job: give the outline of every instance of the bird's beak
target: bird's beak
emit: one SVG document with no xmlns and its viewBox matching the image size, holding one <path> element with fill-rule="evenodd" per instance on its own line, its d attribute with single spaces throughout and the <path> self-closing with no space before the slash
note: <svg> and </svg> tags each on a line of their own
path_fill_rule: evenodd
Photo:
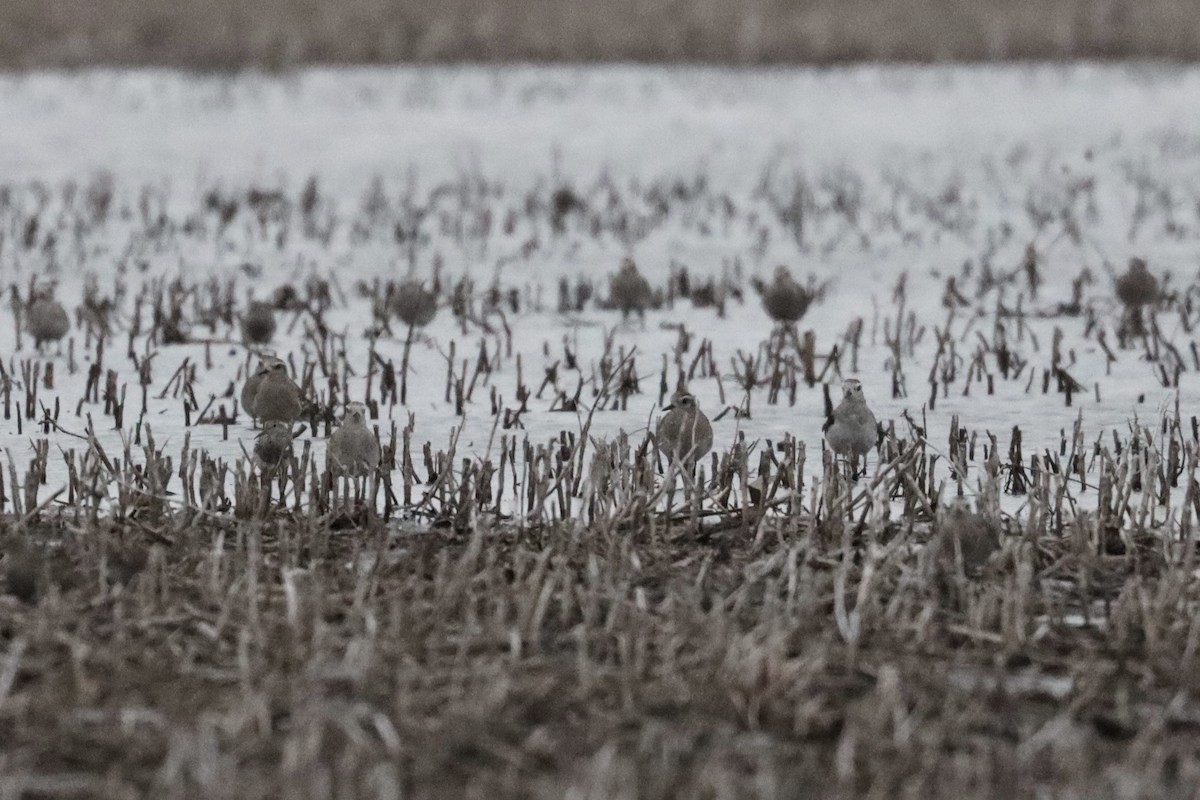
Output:
<svg viewBox="0 0 1200 800">
<path fill-rule="evenodd" d="M 674 410 L 675 407 L 673 403 L 665 406 L 664 406 L 663 410 L 665 411 L 669 411 Z"/>
</svg>

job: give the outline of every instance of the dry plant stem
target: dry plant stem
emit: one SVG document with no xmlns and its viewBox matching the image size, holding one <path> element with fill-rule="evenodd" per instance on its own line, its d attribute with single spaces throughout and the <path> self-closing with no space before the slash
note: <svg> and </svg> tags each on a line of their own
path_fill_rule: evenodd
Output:
<svg viewBox="0 0 1200 800">
<path fill-rule="evenodd" d="M 400 398 L 401 405 L 407 405 L 407 396 L 409 365 L 409 359 L 415 332 L 415 327 L 409 324 L 405 339 L 401 367 Z"/>
</svg>

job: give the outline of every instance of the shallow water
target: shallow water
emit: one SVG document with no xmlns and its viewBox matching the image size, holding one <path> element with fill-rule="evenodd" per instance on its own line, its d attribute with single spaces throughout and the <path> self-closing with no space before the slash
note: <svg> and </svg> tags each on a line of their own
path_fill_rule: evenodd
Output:
<svg viewBox="0 0 1200 800">
<path fill-rule="evenodd" d="M 431 277 L 437 262 L 447 286 L 462 277 L 522 293 L 521 311 L 507 316 L 513 346 L 442 311 L 413 348 L 408 407 L 383 408 L 382 430 L 415 414 L 414 441 L 442 449 L 460 425 L 459 456 L 494 457 L 505 432 L 540 444 L 563 430 L 580 432 L 585 414 L 549 412 L 553 391 L 531 401 L 520 430 L 499 430 L 488 397 L 494 388 L 503 406 L 516 407 L 518 354 L 531 389 L 568 346 L 579 358 L 580 374 L 564 372 L 559 385 L 568 392 L 595 374 L 608 336 L 618 351 L 635 352 L 642 388 L 625 411 L 599 411 L 590 435 L 640 434 L 657 417 L 659 374 L 684 329 L 693 336 L 684 367 L 707 340 L 720 375 L 693 380 L 689 387 L 712 417 L 745 400 L 734 376 L 738 353 L 753 353 L 772 328 L 748 282 L 782 264 L 826 287 L 799 327 L 815 333 L 818 353 L 828 353 L 858 316 L 865 320 L 857 376 L 878 419 L 925 419 L 932 446 L 945 446 L 952 419 L 1006 450 L 1014 425 L 1022 429 L 1025 453 L 1055 451 L 1079 418 L 1088 444 L 1126 437 L 1134 423 L 1154 428 L 1177 399 L 1139 349 L 1120 351 L 1111 366 L 1095 337 L 1103 329 L 1114 349 L 1119 314 L 1111 277 L 1136 253 L 1181 294 L 1195 278 L 1200 209 L 1191 192 L 1200 163 L 1195 69 L 1083 67 L 936 68 L 746 71 L 626 67 L 316 70 L 292 76 L 190 77 L 167 72 L 39 74 L 1 78 L 0 172 L 9 186 L 0 269 L 6 283 L 54 276 L 69 308 L 80 301 L 85 274 L 94 276 L 103 295 L 120 281 L 131 295 L 149 278 L 182 276 L 189 282 L 238 275 L 237 293 L 265 298 L 278 284 L 333 274 L 340 290 L 325 322 L 346 339 L 352 397 L 364 391 L 370 304 L 354 292 L 358 280 Z M 185 425 L 179 398 L 156 396 L 186 357 L 201 365 L 195 392 L 200 406 L 241 383 L 249 358 L 234 329 L 191 332 L 218 344 L 134 347 L 156 355 L 144 422 L 169 454 L 184 440 L 233 461 L 252 446 L 251 429 Z M 628 254 L 657 288 L 682 264 L 694 279 L 723 278 L 745 294 L 723 318 L 683 300 L 648 314 L 644 327 L 592 304 L 579 313 L 556 312 L 557 280 L 587 278 L 605 295 L 607 277 Z M 714 423 L 716 447 L 791 434 L 808 445 L 810 470 L 818 468 L 824 410 L 821 387 L 800 387 L 792 404 L 770 405 L 763 386 L 752 392 L 749 419 L 727 412 Z M 300 233 L 298 220 L 262 225 L 245 209 L 222 231 L 202 202 L 211 190 L 240 198 L 251 186 L 298 196 L 311 174 L 319 181 L 319 217 L 333 227 L 327 243 Z M 81 433 L 78 407 L 90 358 L 77 331 L 76 372 L 55 358 L 56 387 L 39 391 L 39 403 L 61 402 L 60 425 Z M 1156 317 L 1163 336 L 1185 356 L 1178 398 L 1185 430 L 1198 392 L 1188 315 L 1164 308 Z M 994 342 L 998 325 L 1026 367 L 1014 380 L 1002 381 L 993 352 L 981 364 L 996 380 L 990 397 L 978 377 L 965 395 L 963 377 L 982 342 Z M 443 395 L 451 344 L 457 372 L 474 363 L 482 342 L 496 364 L 460 417 Z M 902 359 L 904 394 L 892 397 L 892 352 L 883 342 L 898 313 L 893 289 L 906 273 L 904 311 L 923 332 Z M 63 198 L 68 181 L 86 190 L 103 173 L 114 185 L 113 211 L 102 221 L 79 226 Z M 604 224 L 598 233 L 579 215 L 556 232 L 545 209 L 551 190 L 570 185 Z M 927 409 L 938 327 L 956 344 L 957 381 Z M 1062 394 L 1040 390 L 1057 329 L 1066 370 L 1085 388 L 1068 407 Z M 103 360 L 129 387 L 126 433 L 138 416 L 137 375 L 119 332 Z M 281 316 L 274 351 L 312 361 L 303 321 Z M 37 434 L 0 419 L 0 443 L 21 467 Z M 393 230 L 407 202 L 427 209 L 415 247 L 396 243 Z M 364 199 L 374 178 L 381 179 L 386 208 L 357 235 Z M 66 479 L 58 448 L 78 447 L 78 440 L 52 433 L 48 492 Z M 1086 268 L 1081 299 L 1096 317 L 1054 315 Z M 13 325 L 0 321 L 0 342 L 15 376 L 31 348 L 14 354 Z M 89 404 L 109 454 L 120 452 L 120 433 Z M 1034 297 L 1021 268 L 1029 245 L 1036 251 L 1040 284 Z M 146 208 L 165 215 L 172 233 L 147 237 Z M 941 302 L 950 275 L 967 303 L 951 312 Z M 379 355 L 399 363 L 403 335 L 378 341 Z M 21 246 L 22 225 L 34 214 L 42 223 L 33 247 Z M 995 313 L 1000 306 L 1024 310 L 1023 324 Z"/>
</svg>

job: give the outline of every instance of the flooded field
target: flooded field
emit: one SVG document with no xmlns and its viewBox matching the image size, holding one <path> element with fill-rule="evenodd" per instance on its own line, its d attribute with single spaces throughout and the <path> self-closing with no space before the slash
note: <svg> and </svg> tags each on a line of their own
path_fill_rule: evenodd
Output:
<svg viewBox="0 0 1200 800">
<path fill-rule="evenodd" d="M 1197 450 L 1200 446 L 1200 247 L 1200 73 L 1185 68 L 1083 66 L 742 71 L 621 67 L 319 70 L 289 76 L 189 77 L 163 71 L 0 77 L 0 271 L 8 300 L 0 311 L 1 507 L 0 796 L 409 797 L 783 797 L 802 783 L 831 795 L 1154 796 L 1193 784 L 1195 732 Z M 347 403 L 361 403 L 370 468 L 346 469 Z M 282 405 L 244 388 L 250 377 L 278 383 Z M 256 416 L 292 451 L 278 457 Z"/>
</svg>

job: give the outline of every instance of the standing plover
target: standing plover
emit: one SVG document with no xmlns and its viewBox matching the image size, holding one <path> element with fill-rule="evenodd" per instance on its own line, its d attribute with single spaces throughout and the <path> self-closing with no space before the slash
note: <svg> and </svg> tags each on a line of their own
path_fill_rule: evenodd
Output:
<svg viewBox="0 0 1200 800">
<path fill-rule="evenodd" d="M 46 342 L 60 342 L 70 329 L 69 317 L 65 309 L 54 297 L 54 287 L 52 286 L 39 290 L 32 295 L 26 311 L 26 326 L 28 331 L 34 338 L 36 349 L 40 352 Z"/>
<path fill-rule="evenodd" d="M 242 407 L 251 418 L 254 424 L 258 418 L 256 410 L 255 401 L 258 389 L 265 375 L 269 372 L 272 365 L 276 363 L 285 364 L 281 360 L 273 356 L 261 355 L 255 369 L 246 379 L 241 392 L 240 397 Z"/>
<path fill-rule="evenodd" d="M 254 394 L 253 411 L 255 417 L 264 422 L 271 421 L 281 421 L 290 424 L 300 416 L 302 410 L 300 390 L 288 374 L 286 364 L 281 360 L 275 359 L 259 372 L 260 381 Z"/>
<path fill-rule="evenodd" d="M 764 308 L 770 317 L 777 322 L 787 324 L 795 323 L 803 316 L 813 299 L 813 293 L 795 281 L 785 266 L 780 265 L 775 272 L 773 281 L 769 284 L 760 286 L 760 291 Z"/>
<path fill-rule="evenodd" d="M 843 384 L 843 399 L 827 420 L 824 427 L 825 437 L 834 453 L 847 459 L 851 476 L 857 476 L 859 459 L 863 457 L 877 444 L 879 436 L 876 418 L 867 405 L 860 382 L 855 379 L 846 379 Z"/>
<path fill-rule="evenodd" d="M 387 304 L 390 311 L 411 328 L 423 327 L 431 322 L 436 315 L 438 298 L 436 293 L 426 288 L 418 281 L 410 279 L 402 282 L 392 288 Z"/>
<path fill-rule="evenodd" d="M 1127 271 L 1115 279 L 1115 287 L 1117 298 L 1125 306 L 1118 334 L 1123 335 L 1143 336 L 1147 333 L 1142 314 L 1143 306 L 1151 306 L 1157 301 L 1159 294 L 1159 283 L 1156 277 L 1148 270 L 1146 262 L 1142 258 L 1133 257 L 1130 261 Z"/>
<path fill-rule="evenodd" d="M 260 301 L 252 301 L 240 319 L 241 329 L 244 341 L 253 344 L 265 344 L 271 341 L 276 329 L 276 323 L 273 307 L 268 303 Z"/>
<path fill-rule="evenodd" d="M 1159 289 L 1158 279 L 1148 269 L 1146 261 L 1138 257 L 1130 258 L 1129 267 L 1125 273 L 1117 277 L 1115 283 L 1117 298 L 1127 307 L 1138 307 L 1151 304 L 1157 300 Z"/>
<path fill-rule="evenodd" d="M 327 451 L 328 465 L 333 473 L 355 477 L 368 475 L 378 467 L 380 460 L 380 447 L 372 431 L 368 428 L 365 418 L 366 407 L 360 403 L 349 403 L 342 421 L 330 437 Z"/>
<path fill-rule="evenodd" d="M 670 458 L 679 459 L 689 470 L 712 449 L 713 431 L 710 421 L 698 405 L 694 396 L 682 389 L 673 394 L 672 401 L 656 428 L 656 439 L 659 449 Z"/>
<path fill-rule="evenodd" d="M 627 319 L 631 313 L 636 311 L 644 325 L 645 312 L 653 303 L 653 292 L 648 282 L 631 259 L 625 258 L 616 274 L 610 280 L 610 305 L 621 310 L 623 319 Z"/>
<path fill-rule="evenodd" d="M 935 536 L 932 542 L 935 554 L 942 562 L 941 566 L 956 572 L 960 554 L 964 575 L 973 576 L 983 570 L 992 554 L 1000 548 L 1000 526 L 997 520 L 979 513 L 972 512 L 964 499 L 958 499 L 938 516 L 935 527 Z"/>
<path fill-rule="evenodd" d="M 264 422 L 262 431 L 257 435 L 254 448 L 254 455 L 262 466 L 274 468 L 292 454 L 292 447 L 293 439 L 290 422 L 272 420 Z"/>
</svg>

